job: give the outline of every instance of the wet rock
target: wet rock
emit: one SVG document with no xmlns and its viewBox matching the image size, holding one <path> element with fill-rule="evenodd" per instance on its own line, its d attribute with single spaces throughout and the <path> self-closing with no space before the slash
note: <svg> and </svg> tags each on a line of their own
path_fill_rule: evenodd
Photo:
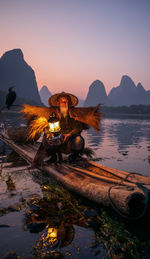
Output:
<svg viewBox="0 0 150 259">
<path fill-rule="evenodd" d="M 28 230 L 32 233 L 38 233 L 44 230 L 47 224 L 43 222 L 44 223 L 38 223 L 32 222 L 32 223 L 27 225 Z"/>
<path fill-rule="evenodd" d="M 89 227 L 93 227 L 94 223 L 94 221 L 92 219 L 88 218 L 87 221 L 87 226 Z"/>
<path fill-rule="evenodd" d="M 22 197 L 18 200 L 23 203 L 26 201 L 23 197 Z"/>
<path fill-rule="evenodd" d="M 92 248 L 96 248 L 97 246 L 98 245 L 94 242 L 92 243 L 91 243 L 89 247 Z"/>
<path fill-rule="evenodd" d="M 35 204 L 28 204 L 28 205 L 31 210 L 37 211 L 41 208 Z"/>
<path fill-rule="evenodd" d="M 13 205 L 8 207 L 9 212 L 14 212 L 22 210 L 21 209 L 20 204 L 19 206 L 17 205 Z"/>
<path fill-rule="evenodd" d="M 31 210 L 35 210 L 37 211 L 41 208 L 36 204 L 38 202 L 36 201 L 38 200 L 32 199 L 28 201 L 27 204 Z"/>
<path fill-rule="evenodd" d="M 57 202 L 57 207 L 60 209 L 62 209 L 63 205 L 62 206 L 62 202 Z"/>
<path fill-rule="evenodd" d="M 12 197 L 17 195 L 17 192 L 15 191 L 11 191 L 9 195 L 9 197 Z"/>
<path fill-rule="evenodd" d="M 7 228 L 11 226 L 3 224 L 1 226 L 0 224 L 0 228 Z"/>
<path fill-rule="evenodd" d="M 60 259 L 64 258 L 63 254 L 61 252 L 57 251 L 50 251 L 52 252 L 48 255 L 46 255 L 42 258 L 45 259 Z"/>
<path fill-rule="evenodd" d="M 104 159 L 100 157 L 96 157 L 98 158 L 92 158 L 91 160 L 95 162 L 102 161 Z"/>
<path fill-rule="evenodd" d="M 17 255 L 15 251 L 11 251 L 4 257 L 2 258 L 5 259 L 18 259 L 21 257 Z"/>
<path fill-rule="evenodd" d="M 72 256 L 72 253 L 69 251 L 68 250 L 65 254 L 65 256 Z"/>
<path fill-rule="evenodd" d="M 6 183 L 8 191 L 11 191 L 16 190 L 15 184 L 14 183 L 10 175 L 9 174 L 7 181 L 6 179 Z"/>
<path fill-rule="evenodd" d="M 94 252 L 94 256 L 98 256 L 96 255 L 100 254 L 101 251 L 99 250 L 97 250 Z"/>
<path fill-rule="evenodd" d="M 0 216 L 2 216 L 8 213 L 9 212 L 7 208 L 2 208 L 4 209 L 0 209 Z"/>
<path fill-rule="evenodd" d="M 127 156 L 128 154 L 128 152 L 123 152 L 122 154 L 123 156 Z"/>
<path fill-rule="evenodd" d="M 87 217 L 97 217 L 98 215 L 98 211 L 94 209 L 85 209 L 83 213 L 84 216 Z"/>
<path fill-rule="evenodd" d="M 126 259 L 127 257 L 122 253 L 118 255 L 115 255 L 115 259 Z M 149 259 L 149 258 L 150 257 L 146 258 Z"/>
</svg>

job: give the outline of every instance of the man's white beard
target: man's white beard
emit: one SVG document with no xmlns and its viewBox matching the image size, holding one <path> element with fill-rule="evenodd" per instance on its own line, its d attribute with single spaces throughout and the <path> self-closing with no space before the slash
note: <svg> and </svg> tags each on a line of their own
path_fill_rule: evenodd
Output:
<svg viewBox="0 0 150 259">
<path fill-rule="evenodd" d="M 68 111 L 68 107 L 60 107 L 60 111 L 64 118 L 65 116 L 66 118 Z"/>
</svg>

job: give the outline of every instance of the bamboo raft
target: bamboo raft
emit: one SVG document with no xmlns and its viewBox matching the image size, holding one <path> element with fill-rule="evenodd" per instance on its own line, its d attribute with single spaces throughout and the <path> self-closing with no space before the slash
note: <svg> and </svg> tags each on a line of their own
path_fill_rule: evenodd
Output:
<svg viewBox="0 0 150 259">
<path fill-rule="evenodd" d="M 107 167 L 91 161 L 84 159 L 80 159 L 74 167 L 66 162 L 56 163 L 51 165 L 43 164 L 42 167 L 38 167 L 39 170 L 43 170 L 63 184 L 64 186 L 73 191 L 97 203 L 107 206 L 111 205 L 122 213 L 128 216 L 134 217 L 143 215 L 147 206 L 150 188 L 150 178 L 139 174 L 135 174 Z M 7 136 L 9 135 L 2 135 L 0 132 L 0 139 L 8 145 L 30 164 L 31 164 L 36 153 L 39 145 L 38 143 L 33 145 L 31 144 L 20 144 L 16 143 Z"/>
</svg>

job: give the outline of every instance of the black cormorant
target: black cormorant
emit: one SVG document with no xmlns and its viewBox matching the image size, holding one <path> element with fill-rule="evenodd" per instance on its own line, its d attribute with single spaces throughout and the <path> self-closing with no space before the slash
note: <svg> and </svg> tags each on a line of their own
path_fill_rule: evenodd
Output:
<svg viewBox="0 0 150 259">
<path fill-rule="evenodd" d="M 9 92 L 6 97 L 6 103 L 5 103 L 7 107 L 7 109 L 11 109 L 10 108 L 14 102 L 16 98 L 16 92 L 12 90 L 14 87 L 10 87 L 8 90 Z"/>
</svg>

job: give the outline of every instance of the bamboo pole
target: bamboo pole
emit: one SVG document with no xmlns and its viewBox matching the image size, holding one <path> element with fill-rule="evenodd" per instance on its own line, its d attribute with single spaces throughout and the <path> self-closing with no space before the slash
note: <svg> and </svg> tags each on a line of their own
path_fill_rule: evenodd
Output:
<svg viewBox="0 0 150 259">
<path fill-rule="evenodd" d="M 115 178 L 112 177 L 114 176 L 109 177 L 103 176 L 99 174 L 94 173 L 86 169 L 87 170 L 83 169 L 77 167 L 71 166 L 67 164 L 66 167 L 66 169 L 69 168 L 73 169 L 77 171 L 85 174 L 85 175 L 93 177 L 97 179 L 98 180 L 103 180 L 107 182 L 113 183 L 120 184 L 120 183 L 122 179 L 124 179 L 125 178 L 121 178 L 121 180 L 115 179 Z M 123 185 L 135 187 L 136 185 L 132 183 L 128 182 L 122 182 L 121 186 L 122 185 Z"/>
<path fill-rule="evenodd" d="M 141 175 L 142 174 L 132 173 L 127 172 L 120 170 L 116 169 L 107 167 L 100 164 L 98 164 L 92 161 L 89 161 L 89 163 L 97 168 L 104 170 L 109 173 L 113 174 L 114 176 L 118 176 L 122 178 L 126 178 L 128 176 L 127 180 L 131 182 L 132 182 L 136 183 L 140 181 L 143 184 L 150 185 L 150 177 Z"/>
</svg>

